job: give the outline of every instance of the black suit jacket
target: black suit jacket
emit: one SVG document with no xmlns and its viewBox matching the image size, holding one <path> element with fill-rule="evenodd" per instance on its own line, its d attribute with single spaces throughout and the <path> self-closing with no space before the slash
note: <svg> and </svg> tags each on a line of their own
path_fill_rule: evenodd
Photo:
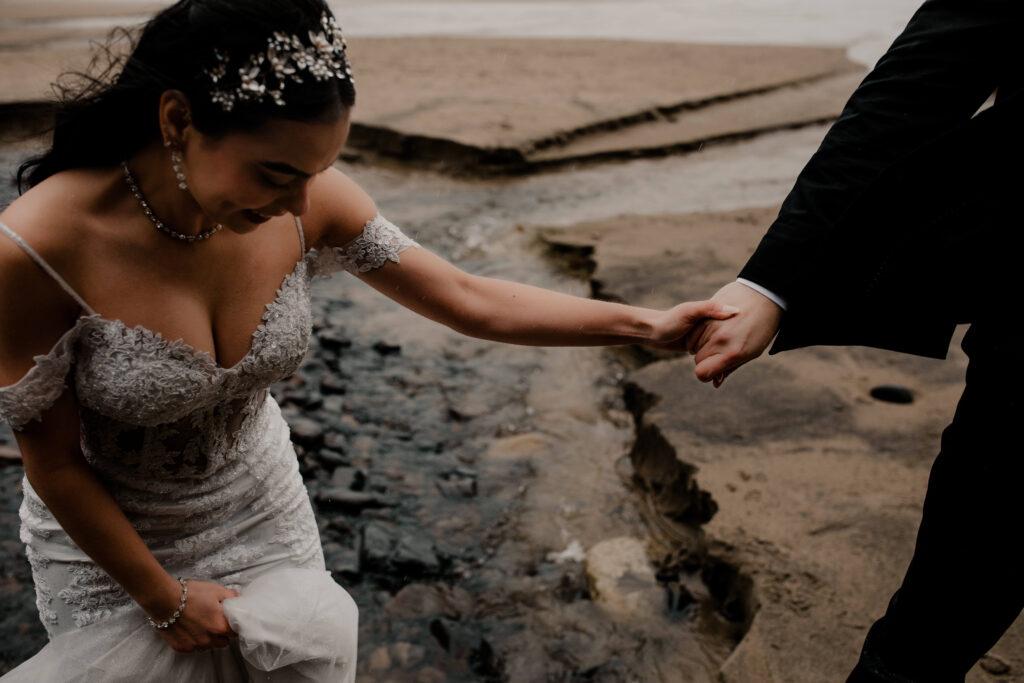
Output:
<svg viewBox="0 0 1024 683">
<path fill-rule="evenodd" d="M 1015 278 L 1024 226 L 1010 203 L 1024 192 L 1022 148 L 1024 61 L 1016 44 L 1024 40 L 1022 0 L 927 0 L 856 91 L 795 184 L 779 214 L 739 276 L 772 290 L 787 301 L 787 310 L 772 352 L 814 344 L 858 344 L 944 358 L 955 326 L 1016 302 L 1016 297 L 1000 288 L 1020 285 L 1024 278 Z M 975 115 L 993 91 L 999 91 L 994 105 Z"/>
</svg>

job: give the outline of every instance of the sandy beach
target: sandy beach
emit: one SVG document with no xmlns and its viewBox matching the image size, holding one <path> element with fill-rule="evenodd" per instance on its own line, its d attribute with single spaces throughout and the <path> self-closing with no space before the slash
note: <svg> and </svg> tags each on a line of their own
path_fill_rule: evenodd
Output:
<svg viewBox="0 0 1024 683">
<path fill-rule="evenodd" d="M 718 392 L 694 379 L 691 359 L 624 349 L 523 349 L 467 340 L 405 312 L 349 278 L 318 284 L 312 349 L 297 377 L 274 390 L 291 424 L 332 572 L 360 604 L 360 681 L 595 681 L 793 683 L 842 681 L 855 662 L 865 633 L 899 583 L 911 554 L 930 465 L 963 386 L 966 359 L 955 341 L 945 362 L 859 348 L 814 348 L 772 356 L 739 371 Z M 470 271 L 654 308 L 708 296 L 738 272 L 847 97 L 919 3 L 875 0 L 857 4 L 803 0 L 475 1 L 357 0 L 333 3 L 349 38 L 359 94 L 352 135 L 339 166 L 368 190 L 385 214 L 426 246 Z M 23 140 L 59 72 L 87 64 L 89 41 L 168 2 L 0 1 L 0 164 L 7 176 L 38 140 Z M 0 428 L 0 558 L 6 587 L 0 596 L 0 672 L 16 665 L 44 642 L 17 533 L 19 462 L 10 431 Z M 968 676 L 968 683 L 1024 682 L 1024 622 L 1020 619 Z M 870 397 L 880 384 L 906 387 L 914 401 L 900 406 Z M 0 204 L 17 194 L 5 181 Z"/>
</svg>

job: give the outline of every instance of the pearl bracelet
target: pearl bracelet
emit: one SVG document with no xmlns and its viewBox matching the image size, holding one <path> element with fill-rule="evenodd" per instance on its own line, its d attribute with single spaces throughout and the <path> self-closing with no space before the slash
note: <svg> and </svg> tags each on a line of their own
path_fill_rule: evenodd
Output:
<svg viewBox="0 0 1024 683">
<path fill-rule="evenodd" d="M 157 630 L 165 630 L 175 623 L 182 614 L 186 604 L 188 593 L 188 587 L 187 580 L 178 576 L 178 580 L 182 587 L 182 593 L 179 606 L 168 620 L 158 623 L 152 617 L 148 617 L 149 624 Z"/>
</svg>

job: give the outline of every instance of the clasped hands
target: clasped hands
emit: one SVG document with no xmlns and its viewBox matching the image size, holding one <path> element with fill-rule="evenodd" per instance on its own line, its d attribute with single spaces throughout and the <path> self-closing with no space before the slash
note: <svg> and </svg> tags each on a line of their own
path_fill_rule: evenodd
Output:
<svg viewBox="0 0 1024 683">
<path fill-rule="evenodd" d="M 647 343 L 651 347 L 676 351 L 687 351 L 695 355 L 695 375 L 703 382 L 712 382 L 717 389 L 736 368 L 762 354 L 777 332 L 783 312 L 779 306 L 767 297 L 739 282 L 733 282 L 724 286 L 707 302 L 682 304 L 666 312 L 665 316 L 674 316 L 677 334 L 673 337 L 660 337 L 666 341 Z"/>
</svg>

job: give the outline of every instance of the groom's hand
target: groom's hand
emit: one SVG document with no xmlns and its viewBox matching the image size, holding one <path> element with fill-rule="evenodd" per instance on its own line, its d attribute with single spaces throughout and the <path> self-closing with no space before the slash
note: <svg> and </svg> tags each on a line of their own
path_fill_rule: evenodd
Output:
<svg viewBox="0 0 1024 683">
<path fill-rule="evenodd" d="M 739 282 L 733 282 L 721 288 L 711 299 L 741 309 L 738 314 L 726 320 L 709 320 L 696 327 L 687 338 L 688 349 L 695 354 L 696 376 L 702 382 L 712 381 L 717 389 L 731 372 L 743 364 L 760 356 L 774 337 L 779 327 L 783 310 L 769 298 Z"/>
</svg>

